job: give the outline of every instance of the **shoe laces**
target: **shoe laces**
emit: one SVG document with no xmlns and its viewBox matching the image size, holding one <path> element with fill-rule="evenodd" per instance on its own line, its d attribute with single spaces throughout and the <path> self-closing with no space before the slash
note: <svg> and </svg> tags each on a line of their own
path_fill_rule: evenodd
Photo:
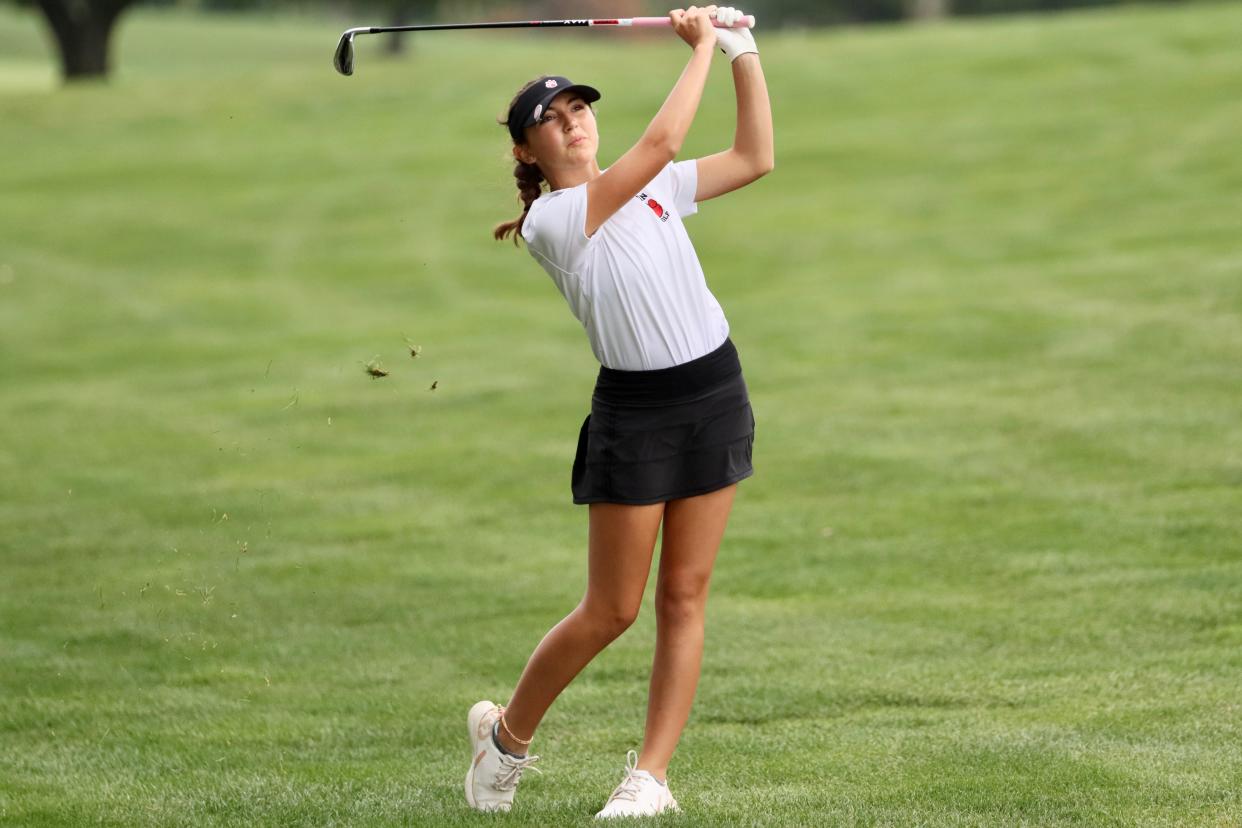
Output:
<svg viewBox="0 0 1242 828">
<path fill-rule="evenodd" d="M 531 755 L 520 758 L 501 753 L 499 757 L 500 768 L 496 773 L 495 781 L 493 787 L 500 792 L 515 789 L 524 771 L 529 768 L 537 773 L 542 773 L 539 768 L 532 765 L 541 758 L 537 755 Z"/>
<path fill-rule="evenodd" d="M 613 792 L 608 801 L 623 799 L 635 802 L 646 778 L 637 774 L 637 765 L 638 755 L 635 750 L 627 750 L 626 776 Z"/>
</svg>

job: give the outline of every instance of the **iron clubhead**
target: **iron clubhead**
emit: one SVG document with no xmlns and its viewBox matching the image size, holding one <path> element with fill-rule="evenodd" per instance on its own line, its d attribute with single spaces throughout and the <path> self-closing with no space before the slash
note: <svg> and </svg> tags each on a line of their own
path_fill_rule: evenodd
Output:
<svg viewBox="0 0 1242 828">
<path fill-rule="evenodd" d="M 342 75 L 349 76 L 353 74 L 354 56 L 353 41 L 354 35 L 360 30 L 356 29 L 349 29 L 341 37 L 334 55 L 334 67 Z"/>
</svg>

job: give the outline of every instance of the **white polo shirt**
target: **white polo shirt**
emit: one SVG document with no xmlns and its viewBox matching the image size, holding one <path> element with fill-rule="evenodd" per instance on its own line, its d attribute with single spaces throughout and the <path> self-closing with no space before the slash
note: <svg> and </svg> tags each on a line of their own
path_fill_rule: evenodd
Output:
<svg viewBox="0 0 1242 828">
<path fill-rule="evenodd" d="M 688 362 L 717 349 L 728 337 L 729 327 L 721 307 L 708 288 L 695 251 L 681 219 L 696 212 L 697 164 L 692 160 L 668 164 L 641 192 L 605 221 L 590 238 L 585 235 L 587 204 L 586 184 L 542 194 L 531 206 L 521 232 L 533 257 L 544 267 L 585 329 L 595 356 L 603 366 L 620 370 L 654 370 Z"/>
</svg>

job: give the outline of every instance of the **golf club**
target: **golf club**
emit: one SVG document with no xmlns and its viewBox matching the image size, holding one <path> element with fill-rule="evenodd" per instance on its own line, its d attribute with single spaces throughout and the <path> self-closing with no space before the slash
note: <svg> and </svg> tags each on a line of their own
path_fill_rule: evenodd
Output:
<svg viewBox="0 0 1242 828">
<path fill-rule="evenodd" d="M 441 24 L 383 27 L 366 27 L 350 28 L 342 34 L 334 55 L 334 66 L 339 73 L 348 76 L 353 74 L 354 55 L 353 40 L 356 35 L 414 31 L 430 31 L 484 29 L 500 29 L 546 27 L 667 27 L 672 25 L 668 17 L 636 17 L 625 19 L 579 19 L 452 24 Z M 744 15 L 733 28 L 753 28 L 755 21 L 753 15 Z M 723 25 L 715 22 L 718 27 Z"/>
</svg>

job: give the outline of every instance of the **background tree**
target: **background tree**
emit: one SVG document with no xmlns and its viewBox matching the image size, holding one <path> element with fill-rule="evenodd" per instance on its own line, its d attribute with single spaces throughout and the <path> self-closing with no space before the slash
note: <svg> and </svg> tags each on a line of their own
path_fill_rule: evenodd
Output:
<svg viewBox="0 0 1242 828">
<path fill-rule="evenodd" d="M 438 4 L 436 0 L 389 0 L 383 5 L 387 8 L 388 25 L 395 26 L 411 25 L 418 23 L 430 22 L 434 19 Z M 389 34 L 385 49 L 389 55 L 398 55 L 404 53 L 408 40 L 405 33 L 398 32 Z"/>
<path fill-rule="evenodd" d="M 35 4 L 41 11 L 55 39 L 58 48 L 63 78 L 67 81 L 107 76 L 109 66 L 109 46 L 112 32 L 119 17 L 136 0 L 38 0 Z M 21 5 L 32 5 L 28 0 Z"/>
</svg>

